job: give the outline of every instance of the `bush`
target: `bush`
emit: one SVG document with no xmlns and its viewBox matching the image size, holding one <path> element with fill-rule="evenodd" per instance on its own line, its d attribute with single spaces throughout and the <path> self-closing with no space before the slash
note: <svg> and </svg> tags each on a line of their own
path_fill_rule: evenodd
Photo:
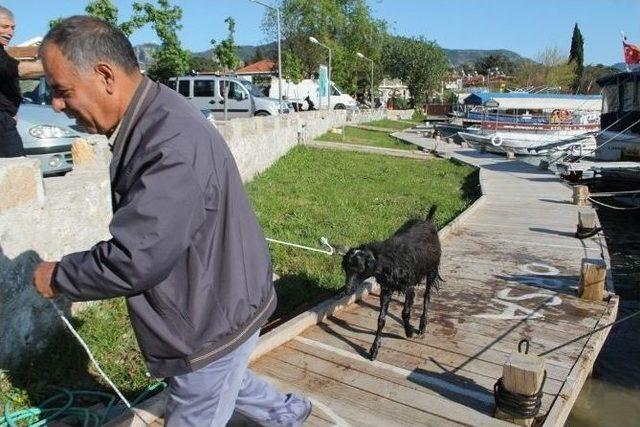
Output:
<svg viewBox="0 0 640 427">
<path fill-rule="evenodd" d="M 422 121 L 426 119 L 426 117 L 422 111 L 423 110 L 417 109 L 415 110 L 414 110 L 411 120 L 418 121 Z"/>
</svg>

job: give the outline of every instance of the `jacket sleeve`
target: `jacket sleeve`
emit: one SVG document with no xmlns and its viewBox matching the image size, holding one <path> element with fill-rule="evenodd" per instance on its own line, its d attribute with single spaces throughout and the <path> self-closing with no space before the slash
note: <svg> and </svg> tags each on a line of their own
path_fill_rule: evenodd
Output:
<svg viewBox="0 0 640 427">
<path fill-rule="evenodd" d="M 57 267 L 53 280 L 53 287 L 75 301 L 102 299 L 139 293 L 156 285 L 168 276 L 181 255 L 187 250 L 205 218 L 204 196 L 191 165 L 177 152 L 170 150 L 157 152 L 153 158 L 145 159 L 143 168 L 116 210 L 109 227 L 112 237 L 109 241 L 100 242 L 87 251 L 70 254 L 62 258 Z"/>
</svg>

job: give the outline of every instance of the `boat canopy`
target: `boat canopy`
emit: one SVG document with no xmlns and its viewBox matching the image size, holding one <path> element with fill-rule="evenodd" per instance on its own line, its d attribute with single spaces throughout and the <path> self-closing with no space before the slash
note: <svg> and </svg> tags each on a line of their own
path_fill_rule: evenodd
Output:
<svg viewBox="0 0 640 427">
<path fill-rule="evenodd" d="M 466 98 L 464 102 L 467 105 L 488 105 L 494 107 L 497 102 L 497 109 L 544 110 L 554 110 L 558 109 L 571 110 L 600 111 L 602 104 L 602 97 L 599 95 L 573 95 L 565 94 L 537 93 L 536 94 L 519 92 L 504 93 L 496 92 L 486 92 L 482 93 L 473 93 Z"/>
</svg>

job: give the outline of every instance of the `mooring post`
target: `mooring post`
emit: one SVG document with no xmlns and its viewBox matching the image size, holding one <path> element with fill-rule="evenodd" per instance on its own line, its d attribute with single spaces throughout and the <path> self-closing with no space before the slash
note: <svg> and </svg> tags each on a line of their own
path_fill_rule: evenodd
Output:
<svg viewBox="0 0 640 427">
<path fill-rule="evenodd" d="M 588 198 L 589 196 L 589 190 L 588 186 L 584 185 L 577 185 L 573 187 L 573 203 L 579 206 L 591 206 L 591 203 Z"/>
<path fill-rule="evenodd" d="M 607 271 L 607 266 L 605 261 L 601 259 L 589 258 L 583 258 L 581 268 L 581 276 L 579 285 L 578 294 L 581 298 L 596 301 L 602 301 L 604 298 L 606 273 Z"/>
<path fill-rule="evenodd" d="M 581 238 L 587 237 L 597 233 L 596 226 L 596 211 L 592 207 L 584 206 L 580 206 L 578 209 L 578 221 L 576 237 Z"/>
<path fill-rule="evenodd" d="M 513 151 L 507 150 L 506 153 L 507 160 L 515 160 L 516 158 L 515 153 Z"/>
<path fill-rule="evenodd" d="M 87 141 L 81 138 L 77 138 L 72 144 L 71 151 L 74 166 L 86 166 L 94 164 L 94 152 L 93 147 L 89 145 Z"/>
<path fill-rule="evenodd" d="M 497 387 L 497 405 L 494 417 L 522 426 L 531 426 L 539 410 L 539 404 L 542 392 L 542 387 L 545 377 L 545 362 L 543 357 L 521 353 L 512 353 L 503 366 L 502 386 L 507 393 L 501 393 Z"/>
</svg>

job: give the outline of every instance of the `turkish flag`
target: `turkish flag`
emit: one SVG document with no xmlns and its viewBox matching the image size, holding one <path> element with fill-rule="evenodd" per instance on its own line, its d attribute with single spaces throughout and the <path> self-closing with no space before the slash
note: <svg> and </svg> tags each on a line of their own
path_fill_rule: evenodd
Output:
<svg viewBox="0 0 640 427">
<path fill-rule="evenodd" d="M 625 58 L 625 64 L 636 64 L 640 63 L 640 48 L 633 44 L 628 43 L 625 41 L 623 41 L 624 54 Z"/>
</svg>

